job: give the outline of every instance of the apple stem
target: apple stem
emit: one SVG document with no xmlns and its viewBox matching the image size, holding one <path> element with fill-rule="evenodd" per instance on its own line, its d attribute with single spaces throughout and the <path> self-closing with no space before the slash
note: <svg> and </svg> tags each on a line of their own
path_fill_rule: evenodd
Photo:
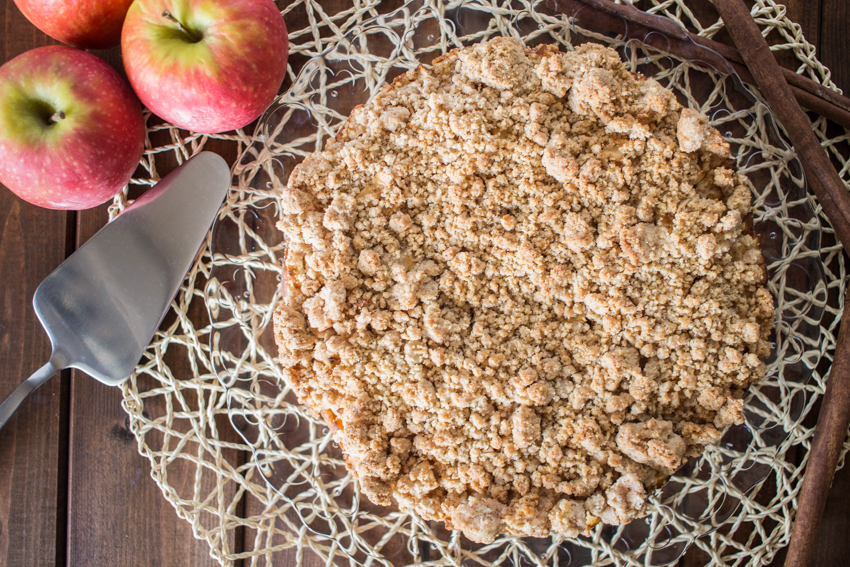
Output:
<svg viewBox="0 0 850 567">
<path fill-rule="evenodd" d="M 184 27 L 180 21 L 172 15 L 170 11 L 166 10 L 162 12 L 162 16 L 167 19 L 175 23 L 178 29 L 189 37 L 192 42 L 195 43 L 201 40 L 201 38 Z"/>
<path fill-rule="evenodd" d="M 65 119 L 66 117 L 65 113 L 62 111 L 58 111 L 50 117 L 50 121 L 55 123 Z"/>
</svg>

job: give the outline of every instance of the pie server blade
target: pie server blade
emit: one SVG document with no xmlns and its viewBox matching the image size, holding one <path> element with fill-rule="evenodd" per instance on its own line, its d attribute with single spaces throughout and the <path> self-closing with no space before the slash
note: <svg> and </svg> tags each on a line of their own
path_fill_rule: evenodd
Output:
<svg viewBox="0 0 850 567">
<path fill-rule="evenodd" d="M 56 372 L 66 368 L 76 368 L 109 385 L 118 385 L 128 379 L 161 323 L 204 241 L 230 185 L 230 170 L 224 159 L 214 153 L 203 152 L 190 159 L 164 178 L 70 256 L 39 285 L 33 297 L 34 310 L 50 338 L 53 349 L 50 360 L 12 392 L 0 405 L 0 429 L 24 400 Z"/>
</svg>

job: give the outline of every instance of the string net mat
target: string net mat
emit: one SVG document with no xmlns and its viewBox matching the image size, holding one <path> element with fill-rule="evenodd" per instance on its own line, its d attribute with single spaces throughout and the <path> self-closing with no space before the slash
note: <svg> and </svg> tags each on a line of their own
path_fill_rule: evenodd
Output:
<svg viewBox="0 0 850 567">
<path fill-rule="evenodd" d="M 373 506 L 360 494 L 326 428 L 298 405 L 277 368 L 270 321 L 278 291 L 283 243 L 273 224 L 278 212 L 273 195 L 295 164 L 337 129 L 353 105 L 364 101 L 394 73 L 457 46 L 497 35 L 514 35 L 530 44 L 555 42 L 567 50 L 580 34 L 539 2 L 423 1 L 397 10 L 401 5 L 359 0 L 332 12 L 313 0 L 299 0 L 282 9 L 290 32 L 289 92 L 273 105 L 252 134 L 241 130 L 221 135 L 193 134 L 148 117 L 148 138 L 141 171 L 130 186 L 154 185 L 166 163 L 182 163 L 215 138 L 233 146 L 240 157 L 233 169 L 233 186 L 214 229 L 139 366 L 122 390 L 132 429 L 164 495 L 222 565 L 639 565 L 667 565 L 686 552 L 718 565 L 758 565 L 768 562 L 788 541 L 812 430 L 803 422 L 824 389 L 837 334 L 846 275 L 843 254 L 816 202 L 806 193 L 798 162 L 774 131 L 768 110 L 731 79 L 707 72 L 713 87 L 698 97 L 691 92 L 692 71 L 663 54 L 586 29 L 585 38 L 615 45 L 634 70 L 649 71 L 690 105 L 710 112 L 713 123 L 731 140 L 755 188 L 754 224 L 763 244 L 778 313 L 768 379 L 752 389 L 747 405 L 747 425 L 730 430 L 720 444 L 678 473 L 652 500 L 652 513 L 644 520 L 618 527 L 596 526 L 591 537 L 574 540 L 503 537 L 488 546 L 474 545 L 442 527 L 392 509 Z M 752 13 L 775 50 L 793 53 L 800 73 L 835 89 L 801 30 L 774 1 L 757 0 Z M 697 1 L 654 0 L 650 12 L 666 15 L 707 38 L 722 30 L 722 22 L 700 20 Z M 817 118 L 813 126 L 846 182 L 850 182 L 850 138 Z M 109 209 L 114 218 L 131 202 L 125 190 Z M 348 65 L 347 73 L 327 64 L 329 49 Z M 171 368 L 188 364 L 192 375 L 175 375 Z"/>
</svg>

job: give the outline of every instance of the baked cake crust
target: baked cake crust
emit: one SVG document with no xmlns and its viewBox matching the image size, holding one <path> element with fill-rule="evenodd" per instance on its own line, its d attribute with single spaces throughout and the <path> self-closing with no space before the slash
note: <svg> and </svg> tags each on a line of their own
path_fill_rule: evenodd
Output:
<svg viewBox="0 0 850 567">
<path fill-rule="evenodd" d="M 690 457 L 718 440 L 726 426 L 741 422 L 746 386 L 764 376 L 773 305 L 758 244 L 745 227 L 751 199 L 746 179 L 731 168 L 727 144 L 700 113 L 683 107 L 656 81 L 629 73 L 614 50 L 590 43 L 563 54 L 553 45 L 527 50 L 518 40 L 499 38 L 450 53 L 397 79 L 366 105 L 355 109 L 335 139 L 294 169 L 282 194 L 280 228 L 288 238 L 282 299 L 274 319 L 281 364 L 300 401 L 327 420 L 365 494 L 375 503 L 397 505 L 428 520 L 442 520 L 474 541 L 489 542 L 503 532 L 544 538 L 553 531 L 574 538 L 600 521 L 617 525 L 646 514 L 646 497 Z"/>
</svg>

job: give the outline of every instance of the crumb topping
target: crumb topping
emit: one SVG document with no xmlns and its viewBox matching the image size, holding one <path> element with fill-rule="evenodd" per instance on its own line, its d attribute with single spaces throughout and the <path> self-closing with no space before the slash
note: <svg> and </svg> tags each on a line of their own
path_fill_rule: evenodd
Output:
<svg viewBox="0 0 850 567">
<path fill-rule="evenodd" d="M 745 388 L 764 375 L 773 306 L 757 241 L 746 230 L 751 197 L 746 178 L 729 167 L 728 146 L 701 113 L 684 108 L 654 80 L 629 74 L 615 51 L 591 43 L 564 54 L 551 45 L 528 50 L 517 40 L 500 38 L 452 52 L 395 80 L 367 105 L 356 108 L 335 140 L 294 169 L 282 194 L 280 228 L 288 238 L 282 301 L 275 314 L 275 334 L 285 372 L 301 401 L 328 421 L 365 493 L 376 504 L 397 504 L 427 520 L 442 520 L 476 542 L 490 542 L 502 532 L 545 538 L 552 530 L 574 538 L 600 521 L 617 525 L 646 514 L 647 494 L 730 425 L 741 422 Z"/>
</svg>

